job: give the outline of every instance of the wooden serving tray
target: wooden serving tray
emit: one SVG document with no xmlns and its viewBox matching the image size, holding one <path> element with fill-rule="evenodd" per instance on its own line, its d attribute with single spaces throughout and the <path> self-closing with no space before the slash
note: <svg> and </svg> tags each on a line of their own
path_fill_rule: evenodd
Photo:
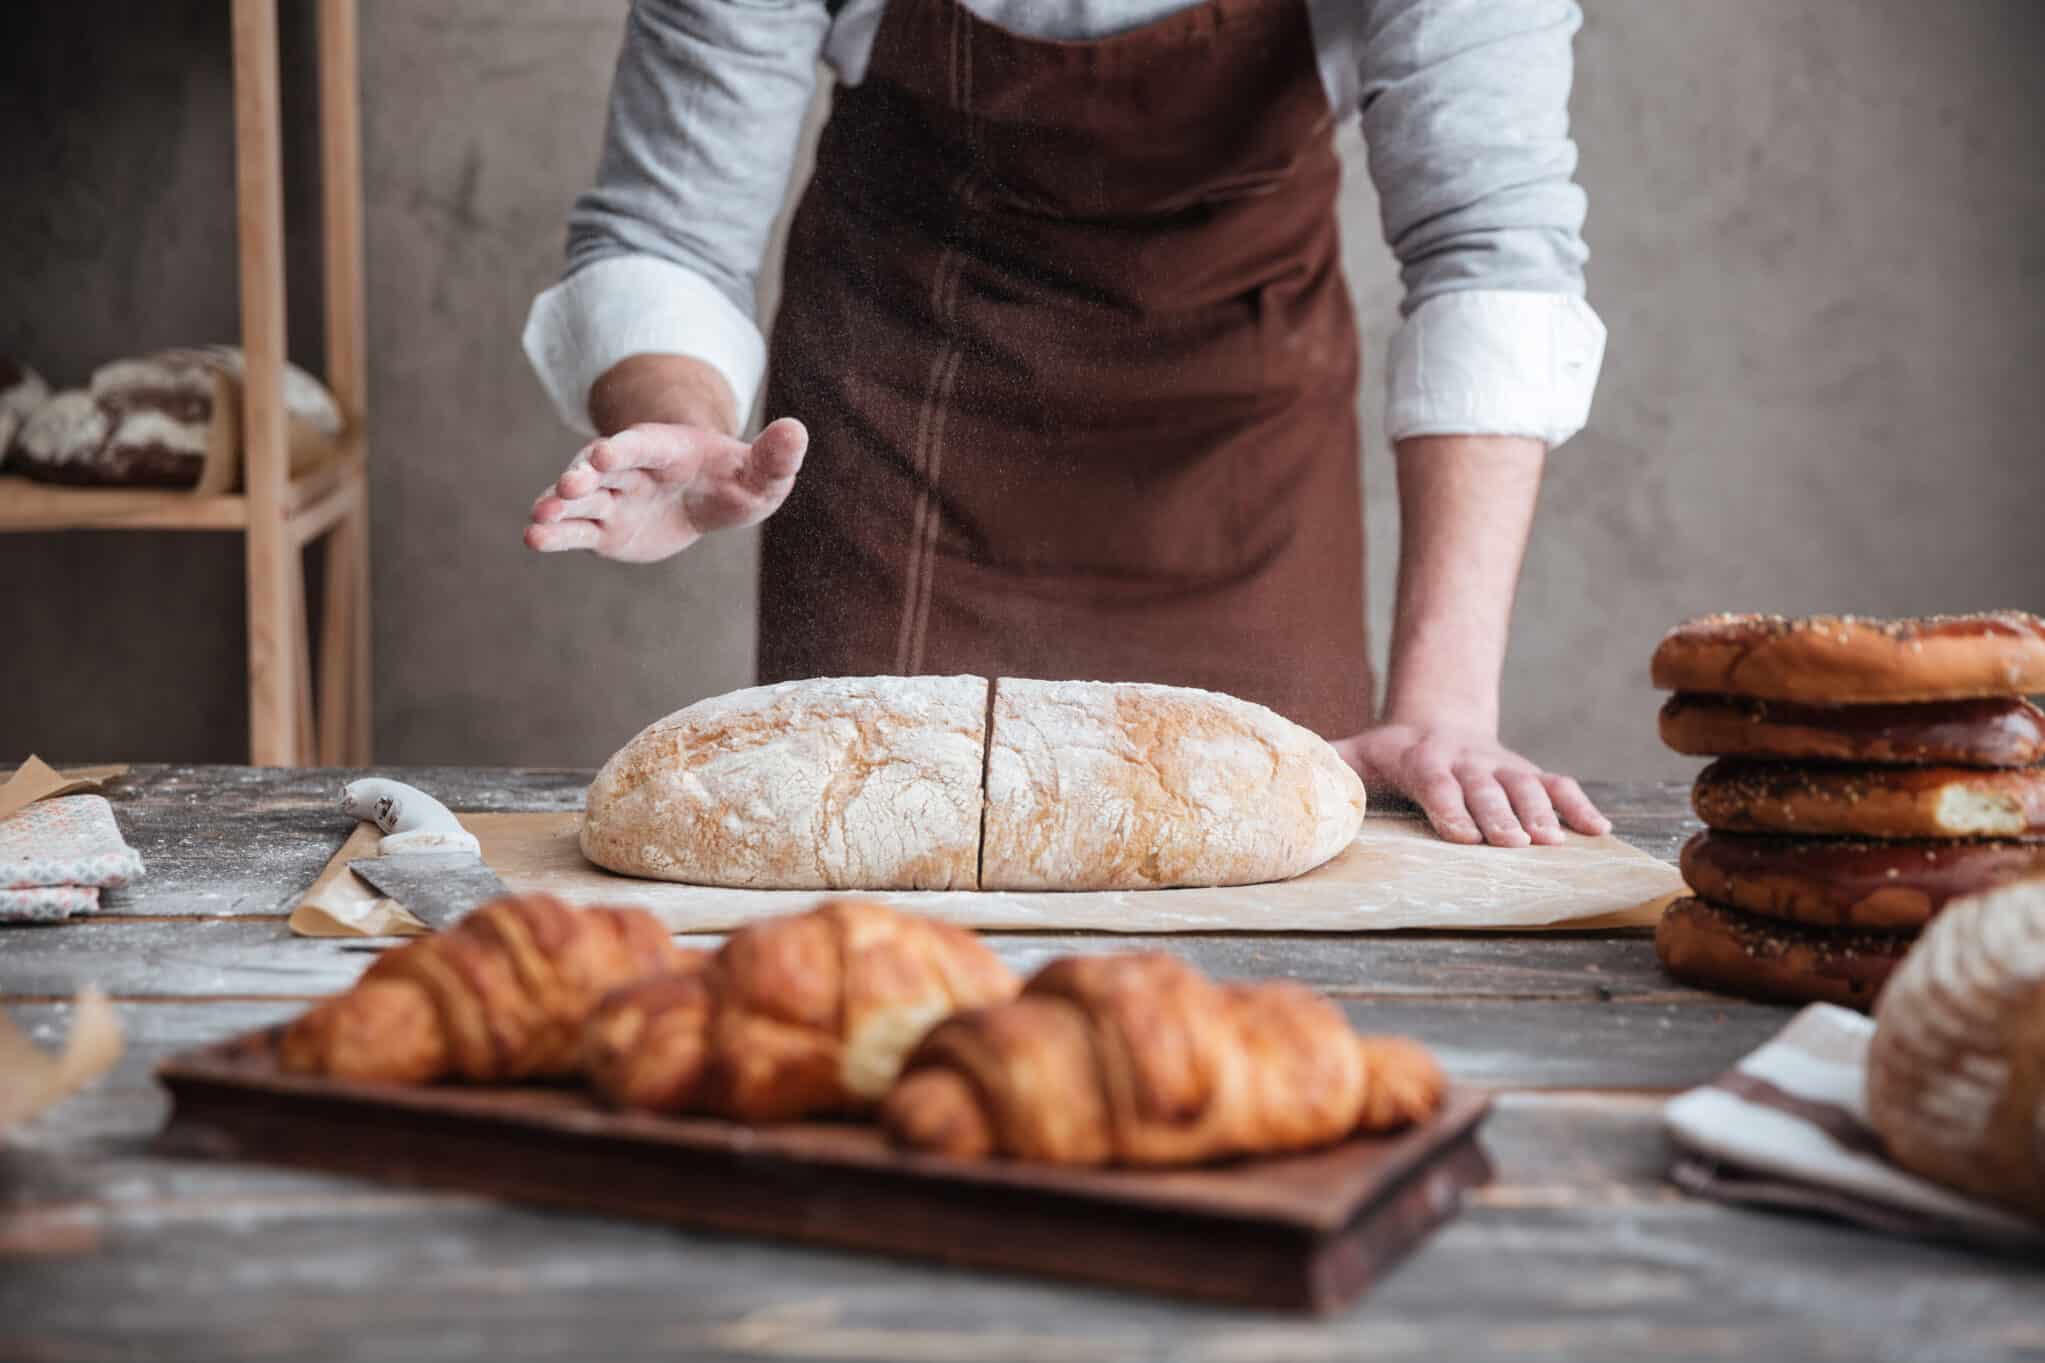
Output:
<svg viewBox="0 0 2045 1363">
<path fill-rule="evenodd" d="M 1390 1138 L 1359 1138 L 1317 1153 L 1173 1172 L 1078 1170 L 1000 1161 L 972 1162 L 898 1152 L 871 1127 L 839 1122 L 752 1128 L 713 1119 L 680 1119 L 611 1111 L 572 1087 L 388 1086 L 285 1074 L 274 1063 L 274 1029 L 173 1057 L 157 1070 L 173 1097 L 172 1132 L 199 1132 L 237 1157 L 452 1189 L 576 1210 L 1114 1285 L 1258 1307 L 1331 1312 L 1354 1300 L 1427 1233 L 1457 1212 L 1462 1189 L 1487 1183 L 1491 1167 L 1474 1134 L 1490 1103 L 1481 1091 L 1454 1087 L 1435 1120 Z"/>
</svg>

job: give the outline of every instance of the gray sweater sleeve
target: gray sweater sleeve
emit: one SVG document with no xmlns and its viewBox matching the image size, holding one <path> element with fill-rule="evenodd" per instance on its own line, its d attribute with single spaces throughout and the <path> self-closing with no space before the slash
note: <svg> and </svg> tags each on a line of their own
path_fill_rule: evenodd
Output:
<svg viewBox="0 0 2045 1363">
<path fill-rule="evenodd" d="M 824 0 L 633 0 L 616 70 L 596 187 L 578 197 L 568 222 L 568 274 L 617 256 L 650 255 L 693 270 L 749 318 L 755 314 L 754 283 L 768 236 L 785 195 L 830 16 Z"/>
<path fill-rule="evenodd" d="M 1316 21 L 1341 25 L 1355 41 L 1356 98 L 1380 208 L 1383 236 L 1401 263 L 1407 316 L 1433 297 L 1460 289 L 1583 294 L 1585 196 L 1573 180 L 1578 153 L 1569 133 L 1568 101 L 1573 73 L 1572 40 L 1582 16 L 1574 0 L 1323 0 Z"/>
</svg>

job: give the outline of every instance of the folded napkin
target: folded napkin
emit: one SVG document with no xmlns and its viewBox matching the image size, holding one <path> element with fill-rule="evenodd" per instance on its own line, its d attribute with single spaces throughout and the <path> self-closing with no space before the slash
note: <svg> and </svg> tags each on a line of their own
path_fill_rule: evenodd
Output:
<svg viewBox="0 0 2045 1363">
<path fill-rule="evenodd" d="M 2045 1250 L 2045 1227 L 1907 1172 L 1889 1160 L 1867 1118 L 1864 1096 L 1866 1051 L 1875 1023 L 1862 1014 L 1824 1003 L 1803 1008 L 1782 1032 L 1711 1083 L 1680 1095 L 1664 1107 L 1664 1126 L 1678 1149 L 1670 1179 L 1693 1193 L 1725 1202 L 1822 1213 L 1889 1233 L 1966 1242 L 2031 1256 Z"/>
<path fill-rule="evenodd" d="M 140 857 L 123 839 L 108 801 L 100 795 L 80 794 L 41 800 L 0 821 L 0 921 L 49 921 L 96 909 L 100 890 L 123 887 L 144 871 Z"/>
</svg>

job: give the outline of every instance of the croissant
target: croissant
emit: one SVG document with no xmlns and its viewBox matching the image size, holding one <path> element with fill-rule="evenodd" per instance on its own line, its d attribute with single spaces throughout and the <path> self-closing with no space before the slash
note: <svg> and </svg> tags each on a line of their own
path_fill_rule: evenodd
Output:
<svg viewBox="0 0 2045 1363">
<path fill-rule="evenodd" d="M 599 1006 L 583 1032 L 583 1068 L 594 1088 L 616 1105 L 662 1112 L 697 1112 L 757 1123 L 867 1110 L 889 1089 L 903 1057 L 933 1024 L 955 1011 L 1011 999 L 1020 982 L 972 933 L 952 925 L 911 916 L 870 901 L 841 898 L 804 913 L 759 921 L 734 932 L 705 969 L 650 979 L 617 991 Z"/>
<path fill-rule="evenodd" d="M 709 955 L 677 948 L 658 919 L 641 909 L 571 907 L 547 895 L 503 897 L 474 909 L 451 929 L 383 953 L 350 991 L 320 1003 L 289 1026 L 279 1045 L 279 1061 L 285 1070 L 351 1079 L 422 1083 L 452 1076 L 479 1082 L 565 1077 L 575 1072 L 581 1025 L 600 997 L 617 986 L 656 971 L 680 971 Z"/>
<path fill-rule="evenodd" d="M 1359 1131 L 1389 1131 L 1429 1116 L 1440 1103 L 1445 1078 L 1427 1050 L 1404 1038 L 1358 1036 L 1333 1004 L 1292 981 L 1217 985 L 1172 955 L 1142 953 L 1059 959 L 1040 969 L 1013 1003 L 957 1015 L 936 1027 L 913 1052 L 880 1110 L 881 1123 L 898 1143 L 966 1159 L 998 1153 L 1019 1159 L 1074 1165 L 1178 1165 L 1320 1147 Z"/>
</svg>

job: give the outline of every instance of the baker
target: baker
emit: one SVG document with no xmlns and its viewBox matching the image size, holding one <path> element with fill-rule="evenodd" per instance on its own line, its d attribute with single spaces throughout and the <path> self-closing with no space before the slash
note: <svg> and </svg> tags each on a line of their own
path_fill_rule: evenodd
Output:
<svg viewBox="0 0 2045 1363">
<path fill-rule="evenodd" d="M 1575 782 L 1506 749 L 1498 739 L 1499 686 L 1512 601 L 1546 451 L 1582 427 L 1602 355 L 1603 328 L 1583 298 L 1583 204 L 1566 117 L 1578 6 L 1556 0 L 635 0 L 618 61 L 598 182 L 572 209 L 566 277 L 535 300 L 524 345 L 565 420 L 595 437 L 533 505 L 526 543 L 638 562 L 666 559 L 714 531 L 763 522 L 758 664 L 761 681 L 824 675 L 951 673 L 1144 680 L 1207 687 L 1264 703 L 1332 739 L 1366 778 L 1416 798 L 1445 838 L 1516 846 L 1609 827 Z M 1376 715 L 1366 639 L 1356 327 L 1339 255 L 1337 125 L 1360 116 L 1387 240 L 1403 265 L 1405 318 L 1390 347 L 1383 416 L 1397 457 L 1402 546 L 1384 708 Z M 771 351 L 755 319 L 755 277 L 790 178 L 820 56 L 839 77 L 812 178 L 791 223 Z M 764 371 L 768 426 L 741 439 Z"/>
</svg>

